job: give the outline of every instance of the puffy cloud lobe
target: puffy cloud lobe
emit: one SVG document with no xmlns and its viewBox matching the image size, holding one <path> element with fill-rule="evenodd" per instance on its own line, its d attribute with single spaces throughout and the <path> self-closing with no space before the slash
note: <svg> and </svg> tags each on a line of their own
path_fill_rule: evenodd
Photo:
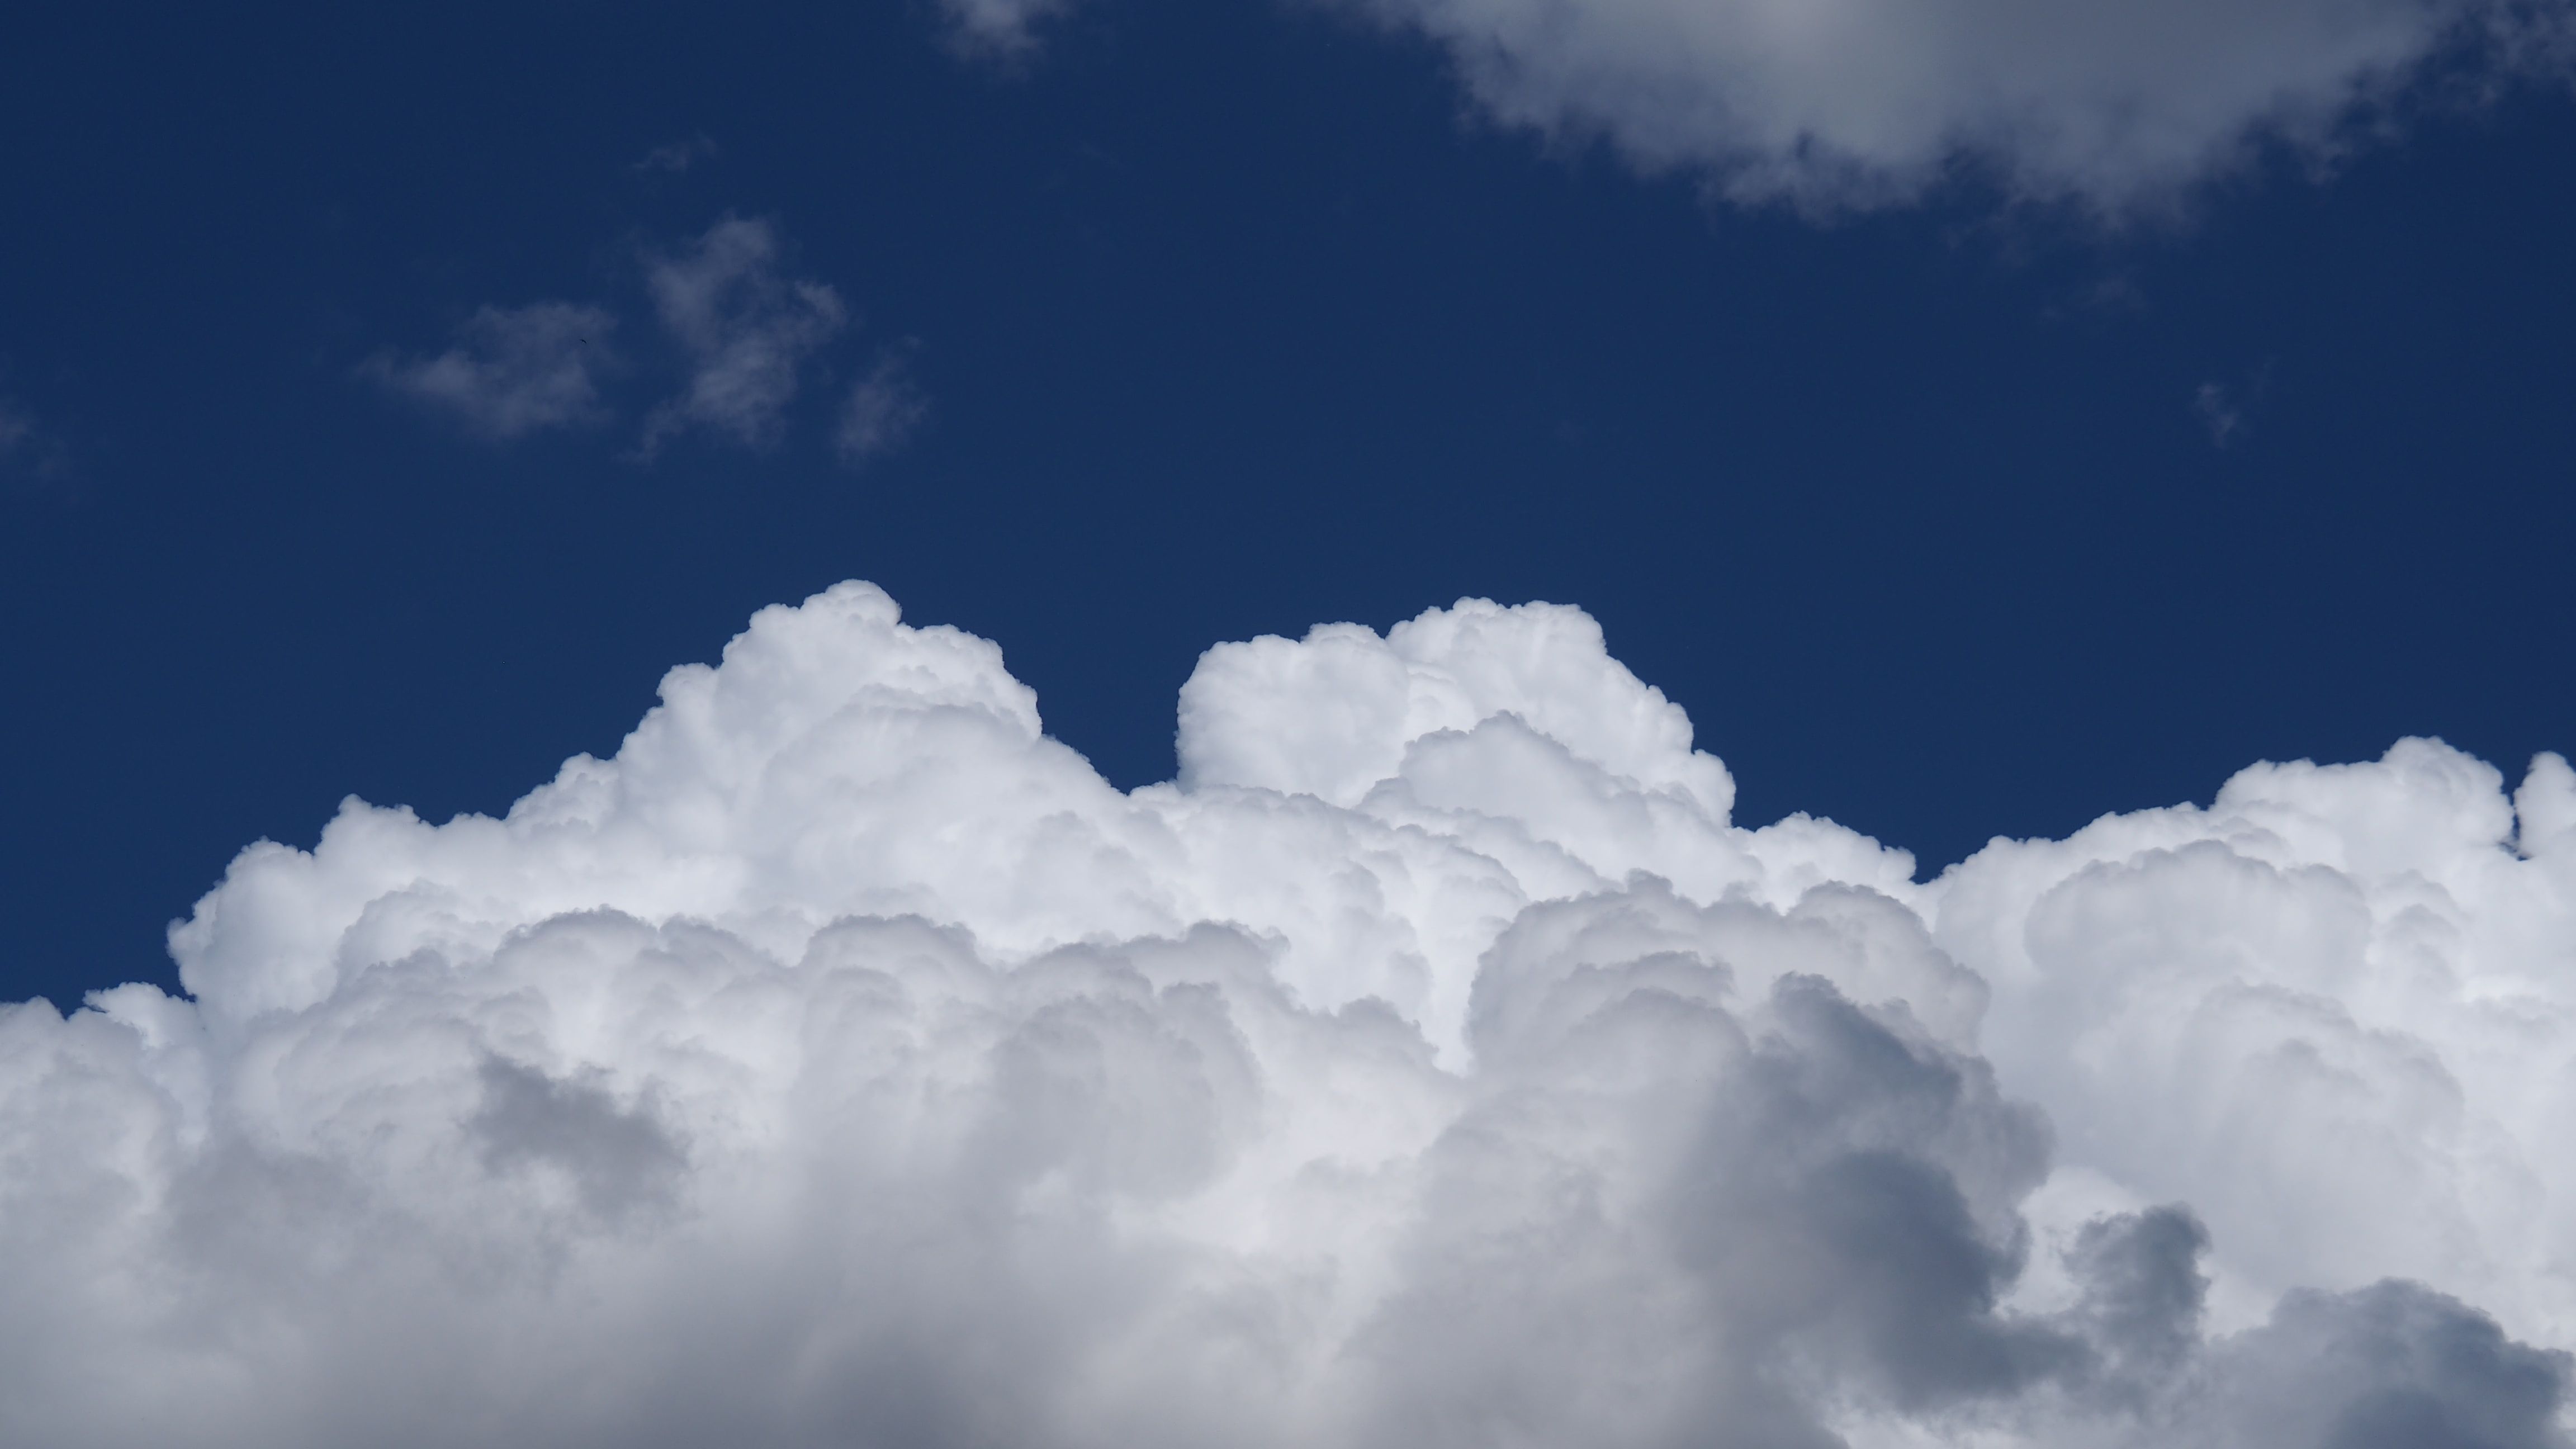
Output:
<svg viewBox="0 0 2576 1449">
<path fill-rule="evenodd" d="M 2566 1355 L 2544 1353 L 2507 1341 L 2492 1322 L 2452 1301 L 2405 1284 L 2385 1283 L 2341 1299 L 2304 1291 L 2290 1296 L 2267 1326 L 2238 1340 L 2215 1368 L 2213 1388 L 2188 1422 L 2193 1441 L 2247 1449 L 2285 1443 L 2316 1443 L 2331 1449 L 2397 1449 L 2401 1446 L 2542 1446 L 2567 1442 L 2557 1423 L 2567 1372 Z"/>
<path fill-rule="evenodd" d="M 1993 989 L 1982 1046 L 2015 1088 L 2045 1103 L 2062 1132 L 2064 1164 L 2139 1200 L 2187 1199 L 2214 1229 L 2221 1277 L 2253 1305 L 2296 1285 L 2353 1289 L 2384 1273 L 2419 1279 L 2479 1303 L 2517 1331 L 2558 1345 L 2576 1341 L 2576 1189 L 2559 1128 L 2576 1099 L 2576 855 L 2562 826 L 2576 789 L 2563 760 L 2543 755 L 2511 801 L 2494 769 L 2430 741 L 2406 741 L 2375 764 L 2257 766 L 2228 783 L 2211 805 L 2108 818 L 2062 842 L 1999 843 L 1951 872 L 1937 893 L 1937 938 Z"/>
<path fill-rule="evenodd" d="M 478 434 L 505 441 L 545 429 L 597 422 L 604 418 L 597 376 L 613 360 L 608 343 L 617 319 L 602 308 L 545 301 L 518 308 L 482 307 L 458 331 L 458 345 L 433 357 L 405 359 L 387 351 L 369 359 L 362 371 L 393 391 L 450 414 Z"/>
<path fill-rule="evenodd" d="M 1819 821 L 1735 828 L 1726 773 L 1576 610 L 1467 601 L 1378 635 L 1348 625 L 1210 650 L 1182 697 L 1182 780 L 1122 795 L 1054 740 L 989 642 L 906 625 L 881 592 L 851 584 L 757 617 L 717 666 L 680 668 L 613 760 L 577 758 L 498 821 L 346 805 L 311 852 L 255 845 L 171 938 L 192 1001 L 128 985 L 65 1018 L 39 1002 L 0 1013 L 0 1439 L 41 1444 L 442 1443 L 1587 1444 L 2379 1444 L 2561 1445 L 2565 1343 L 2538 1065 L 2567 1039 L 2556 1016 L 2576 775 L 2536 766 L 2517 817 L 2491 770 L 2421 742 L 2372 767 L 2249 771 L 2210 808 L 2110 819 L 2065 843 L 2002 844 L 1927 887 L 1903 855 Z M 2411 1245 L 2407 1227 L 2449 1203 L 2467 1238 Z M 2323 1132 L 2341 1156 L 2264 1159 Z"/>
<path fill-rule="evenodd" d="M 2267 135 L 2318 154 L 2334 146 L 2358 116 L 2396 98 L 2441 56 L 2462 57 L 2485 77 L 2563 63 L 2570 8 L 2558 0 L 1943 0 L 1347 0 L 1361 11 L 1445 44 L 1474 97 L 1499 120 L 1544 131 L 1604 136 L 1645 166 L 1703 169 L 1731 196 L 1832 209 L 1905 201 L 1963 169 L 1984 172 L 2016 195 L 2075 201 L 2114 213 L 2158 200 L 2241 161 Z"/>
</svg>

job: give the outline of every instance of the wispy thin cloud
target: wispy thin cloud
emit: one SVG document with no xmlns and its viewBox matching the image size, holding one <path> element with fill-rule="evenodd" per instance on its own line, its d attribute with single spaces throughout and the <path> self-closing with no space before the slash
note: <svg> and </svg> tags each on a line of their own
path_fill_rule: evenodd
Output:
<svg viewBox="0 0 2576 1449">
<path fill-rule="evenodd" d="M 546 429 L 598 423 L 607 417 L 598 389 L 599 373 L 614 362 L 608 343 L 617 319 L 605 309 L 563 302 L 542 302 L 518 308 L 482 307 L 458 329 L 456 345 L 434 356 L 405 358 L 387 350 L 369 359 L 360 370 L 392 391 L 452 416 L 478 435 L 506 441 Z"/>
<path fill-rule="evenodd" d="M 2269 358 L 2236 383 L 2206 380 L 2194 390 L 2193 409 L 2215 445 L 2223 450 L 2247 434 L 2254 413 L 2270 390 L 2275 362 Z"/>
<path fill-rule="evenodd" d="M 2069 203 L 2107 217 L 2168 210 L 2194 188 L 2281 147 L 2323 166 L 2423 104 L 2483 103 L 2521 79 L 2567 73 L 2570 7 L 2565 0 L 2066 0 L 2029 4 L 1926 4 L 1911 0 L 1349 0 L 1352 7 L 1446 47 L 1473 98 L 1492 118 L 1575 143 L 1605 139 L 1643 169 L 1693 171 L 1728 198 L 1827 212 L 1910 203 L 1964 175 L 1978 178 L 2016 200 Z M 1014 0 L 951 0 L 952 11 L 993 9 L 983 25 L 1013 35 Z"/>
<path fill-rule="evenodd" d="M 360 364 L 358 374 L 485 439 L 505 443 L 551 429 L 601 425 L 635 417 L 639 391 L 658 375 L 668 393 L 644 411 L 633 458 L 648 462 L 682 434 L 703 430 L 755 451 L 775 447 L 786 437 L 798 398 L 830 374 L 825 351 L 853 327 L 852 311 L 832 284 L 792 273 L 789 243 L 773 220 L 728 216 L 677 246 L 644 248 L 641 276 L 650 305 L 648 327 L 613 347 L 620 318 L 604 305 L 551 300 L 518 307 L 482 306 L 457 328 L 450 346 L 430 354 L 383 348 Z M 855 467 L 900 447 L 928 414 L 928 401 L 911 374 L 908 343 L 880 349 L 874 365 L 839 397 L 829 416 L 830 444 L 841 459 Z M 10 413 L 1 415 L 0 457 L 35 430 Z"/>
<path fill-rule="evenodd" d="M 685 173 L 701 162 L 712 160 L 720 155 L 720 149 L 711 138 L 702 133 L 681 141 L 655 147 L 629 169 L 640 173 L 677 175 Z"/>
<path fill-rule="evenodd" d="M 2242 407 L 2222 384 L 2213 381 L 2201 383 L 2194 393 L 2193 409 L 2215 445 L 2223 449 L 2241 433 L 2245 421 Z"/>
<path fill-rule="evenodd" d="M 942 0 L 952 37 L 963 50 L 990 58 L 1019 58 L 1036 50 L 1040 25 L 1072 8 L 1072 0 Z"/>
<path fill-rule="evenodd" d="M 690 357 L 691 372 L 682 392 L 655 407 L 646 422 L 640 453 L 649 460 L 671 438 L 692 428 L 712 429 L 754 449 L 774 446 L 784 433 L 786 411 L 801 389 L 803 370 L 810 359 L 848 325 L 848 311 L 836 289 L 819 281 L 789 277 L 782 267 L 782 240 L 769 220 L 728 217 L 677 253 L 648 258 L 647 283 L 659 319 Z"/>
<path fill-rule="evenodd" d="M 835 437 L 836 452 L 844 462 L 856 468 L 901 447 L 928 417 L 929 401 L 914 380 L 905 354 L 891 351 L 881 356 L 869 373 L 857 382 L 843 402 Z"/>
<path fill-rule="evenodd" d="M 70 471 L 70 455 L 61 438 L 45 426 L 33 409 L 17 398 L 0 395 L 0 475 L 12 474 L 45 482 L 61 481 Z"/>
</svg>

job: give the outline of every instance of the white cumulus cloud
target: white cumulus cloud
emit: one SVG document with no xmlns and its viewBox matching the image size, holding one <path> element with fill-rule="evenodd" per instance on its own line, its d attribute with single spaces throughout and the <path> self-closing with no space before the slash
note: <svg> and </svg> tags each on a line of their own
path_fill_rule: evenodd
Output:
<svg viewBox="0 0 2576 1449">
<path fill-rule="evenodd" d="M 617 320 L 599 307 L 560 302 L 543 302 L 516 308 L 482 307 L 458 329 L 457 345 L 435 356 L 406 358 L 391 352 L 377 353 L 361 370 L 391 390 L 453 415 L 473 431 L 495 439 L 512 439 L 548 428 L 599 422 L 606 416 L 599 394 L 599 374 L 613 362 L 609 341 Z"/>
<path fill-rule="evenodd" d="M 191 1000 L 126 985 L 66 1017 L 40 1002 L 0 1010 L 0 1441 L 46 1445 L 601 1444 L 2164 1446 L 2471 1445 L 2563 1449 L 2576 1309 L 2576 1190 L 2562 1142 L 2576 1066 L 2576 771 L 2545 755 L 2510 798 L 2494 769 L 2425 740 L 2358 767 L 2257 766 L 2196 807 L 2106 818 L 2066 841 L 2003 842 L 1927 884 L 1904 854 L 1820 820 L 1732 825 L 1732 783 L 1673 703 L 1618 665 L 1579 610 L 1466 601 L 1379 633 L 1349 625 L 1211 649 L 1181 695 L 1179 780 L 1121 794 L 1055 740 L 990 642 L 906 624 L 881 592 L 855 583 L 757 616 L 716 667 L 682 667 L 612 760 L 577 757 L 504 816 L 437 823 L 351 800 L 309 851 L 255 844 L 170 937 Z"/>
<path fill-rule="evenodd" d="M 714 159 L 722 152 L 712 137 L 701 133 L 684 140 L 655 147 L 630 167 L 632 171 L 643 174 L 682 175 L 701 163 Z"/>
</svg>

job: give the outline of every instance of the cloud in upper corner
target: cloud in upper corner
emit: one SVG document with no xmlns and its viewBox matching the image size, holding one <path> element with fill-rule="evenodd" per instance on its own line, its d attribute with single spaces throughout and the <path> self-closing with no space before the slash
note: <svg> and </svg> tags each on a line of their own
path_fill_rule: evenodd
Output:
<svg viewBox="0 0 2576 1449">
<path fill-rule="evenodd" d="M 1832 210 L 1905 202 L 1964 172 L 1981 176 L 2015 198 L 2070 202 L 2110 215 L 2160 203 L 2243 162 L 2266 137 L 2316 156 L 2329 154 L 2355 121 L 2402 94 L 2439 60 L 2459 63 L 2486 79 L 2564 62 L 2572 9 L 2565 0 L 1630 0 L 1338 0 L 1386 23 L 1429 36 L 1447 48 L 1473 97 L 1497 120 L 1558 136 L 1602 137 L 1643 167 L 1699 171 L 1732 199 Z"/>
<path fill-rule="evenodd" d="M 851 389 L 842 404 L 835 435 L 835 450 L 844 463 L 857 467 L 901 447 L 929 415 L 929 401 L 913 379 L 908 362 L 902 352 L 888 351 Z"/>
<path fill-rule="evenodd" d="M 660 322 L 686 351 L 690 371 L 682 392 L 657 406 L 646 420 L 641 452 L 649 458 L 670 438 L 696 427 L 722 433 L 754 449 L 773 446 L 784 433 L 786 411 L 801 389 L 806 363 L 849 324 L 848 312 L 838 292 L 827 283 L 788 276 L 782 265 L 783 244 L 772 222 L 730 216 L 676 252 L 649 257 L 646 280 Z"/>
<path fill-rule="evenodd" d="M 170 938 L 190 999 L 127 985 L 74 1013 L 0 1006 L 0 1440 L 87 1446 L 950 1444 L 1376 1449 L 1562 1444 L 1619 1448 L 2564 1449 L 2576 1315 L 2576 1166 L 2564 1150 L 2576 1014 L 2576 770 L 2543 755 L 2511 795 L 2494 769 L 2429 740 L 2358 766 L 2257 765 L 2199 806 L 2106 817 L 2066 841 L 2001 842 L 1926 884 L 1903 852 L 1806 816 L 1747 830 L 1680 708 L 1618 664 L 1579 610 L 1465 600 L 1379 632 L 1347 624 L 1209 649 L 1181 695 L 1178 780 L 1121 793 L 1055 740 L 990 642 L 904 622 L 882 591 L 853 583 L 757 616 L 716 665 L 679 667 L 613 759 L 575 758 L 498 820 L 345 804 L 311 851 L 253 844 Z"/>
<path fill-rule="evenodd" d="M 599 423 L 607 417 L 599 388 L 600 374 L 615 364 L 609 344 L 617 319 L 604 308 L 561 302 L 542 302 L 516 308 L 482 307 L 458 329 L 456 345 L 432 357 L 404 357 L 390 351 L 377 353 L 360 370 L 392 391 L 457 419 L 474 433 L 497 440 L 515 439 L 546 429 Z"/>
</svg>

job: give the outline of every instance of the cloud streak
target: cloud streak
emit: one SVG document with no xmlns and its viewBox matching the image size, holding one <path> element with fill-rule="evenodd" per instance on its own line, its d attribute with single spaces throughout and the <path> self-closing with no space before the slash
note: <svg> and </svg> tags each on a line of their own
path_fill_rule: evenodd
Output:
<svg viewBox="0 0 2576 1449">
<path fill-rule="evenodd" d="M 1375 1445 L 2480 1445 L 2559 1449 L 2576 1313 L 2561 1086 L 2576 1055 L 2576 771 L 2544 755 L 2511 798 L 2494 770 L 2429 741 L 2359 767 L 2257 766 L 2210 805 L 2107 818 L 2066 841 L 2003 842 L 1927 884 L 1902 852 L 1809 818 L 1737 828 L 1727 772 L 1575 609 L 1463 602 L 1379 633 L 1346 624 L 1209 650 L 1181 695 L 1179 780 L 1121 794 L 1055 740 L 989 642 L 904 623 L 878 590 L 848 585 L 757 617 L 716 666 L 680 668 L 612 760 L 577 757 L 500 819 L 423 820 L 350 801 L 310 852 L 255 844 L 171 937 L 191 1001 L 127 985 L 66 1018 L 41 1004 L 0 1013 L 0 1438 L 45 1444 L 884 1443 Z"/>
</svg>

